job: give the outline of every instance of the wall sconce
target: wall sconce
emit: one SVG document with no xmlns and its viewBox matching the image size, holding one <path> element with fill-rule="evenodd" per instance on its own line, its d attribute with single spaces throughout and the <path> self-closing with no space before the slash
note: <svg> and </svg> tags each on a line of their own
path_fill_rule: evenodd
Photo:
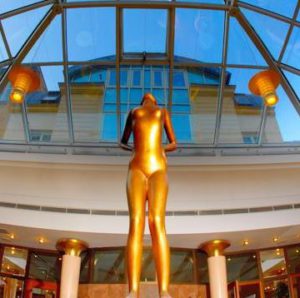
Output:
<svg viewBox="0 0 300 298">
<path fill-rule="evenodd" d="M 280 76 L 276 71 L 272 70 L 267 70 L 258 73 L 251 78 L 248 85 L 249 89 L 254 95 L 258 95 L 263 97 L 265 105 L 268 106 L 273 106 L 277 103 L 279 99 L 276 93 L 276 89 L 278 86 L 280 82 Z"/>
<path fill-rule="evenodd" d="M 12 92 L 10 94 L 10 98 L 11 102 L 18 104 L 21 104 L 24 100 L 25 95 L 29 92 L 32 92 L 37 90 L 40 86 L 41 81 L 40 78 L 39 73 L 35 71 L 30 68 L 21 66 L 15 66 L 10 72 L 8 76 L 9 81 L 10 81 L 13 88 Z"/>
</svg>

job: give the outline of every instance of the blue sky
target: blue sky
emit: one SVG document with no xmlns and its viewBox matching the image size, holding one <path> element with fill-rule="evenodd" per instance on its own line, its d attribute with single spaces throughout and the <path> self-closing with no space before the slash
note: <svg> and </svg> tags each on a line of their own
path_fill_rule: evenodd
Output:
<svg viewBox="0 0 300 298">
<path fill-rule="evenodd" d="M 116 53 L 115 22 L 116 13 L 114 8 L 85 8 L 67 10 L 67 28 L 69 61 L 84 61 L 112 55 Z M 181 56 L 209 63 L 221 63 L 224 25 L 224 12 L 220 11 L 189 9 L 177 9 L 175 27 L 175 55 Z M 125 9 L 124 14 L 123 32 L 124 36 L 124 48 L 125 52 L 144 51 L 165 53 L 166 47 L 168 10 Z M 231 64 L 261 66 L 266 66 L 266 63 L 235 18 L 231 18 L 230 25 L 227 62 Z M 258 13 L 243 9 L 245 15 L 266 45 L 274 58 L 278 59 L 289 27 L 287 24 Z M 61 16 L 57 16 L 34 46 L 24 61 L 28 63 L 33 62 L 62 62 Z M 13 56 L 17 53 L 32 31 L 48 10 L 47 6 L 6 19 L 2 21 Z M 277 118 L 285 141 L 300 141 L 300 118 L 295 112 L 284 91 L 279 89 L 280 102 L 275 109 Z M 245 2 L 292 17 L 297 0 L 250 0 Z M 289 64 L 300 69 L 300 27 L 295 27 L 293 31 L 283 58 L 283 63 Z M 231 69 L 232 76 L 231 84 L 236 85 L 236 92 L 249 93 L 247 83 L 250 77 L 260 70 L 242 69 Z M 49 89 L 57 89 L 57 83 L 63 79 L 61 65 L 51 67 L 42 67 Z M 0 13 L 36 2 L 31 0 L 23 0 L 19 1 L 0 1 Z M 296 93 L 300 96 L 300 79 L 297 75 L 286 72 L 285 73 Z M 0 37 L 0 60 L 5 60 L 7 56 L 3 42 Z M 202 2 L 222 4 L 221 0 L 201 1 Z"/>
</svg>

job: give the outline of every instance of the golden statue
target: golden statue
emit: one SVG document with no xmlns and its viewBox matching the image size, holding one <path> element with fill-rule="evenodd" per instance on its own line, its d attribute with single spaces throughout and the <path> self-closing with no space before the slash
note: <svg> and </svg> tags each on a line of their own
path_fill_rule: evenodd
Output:
<svg viewBox="0 0 300 298">
<path fill-rule="evenodd" d="M 148 199 L 148 212 L 149 226 L 152 240 L 154 260 L 155 260 L 160 298 L 171 298 L 168 292 L 170 273 L 170 251 L 165 230 L 165 212 L 168 189 L 166 151 L 172 151 L 176 149 L 176 141 L 169 114 L 167 110 L 158 107 L 155 97 L 151 94 L 147 92 L 144 96 L 140 106 L 130 111 L 126 123 L 123 135 L 121 141 L 122 148 L 133 152 L 129 167 L 127 179 L 127 194 L 130 216 L 130 226 L 127 247 L 127 271 L 129 286 L 129 294 L 128 298 L 138 298 L 143 246 L 143 238 L 145 223 L 145 212 L 146 202 Z M 165 147 L 162 143 L 163 130 L 164 128 L 169 142 Z M 132 131 L 133 135 L 133 147 L 127 144 Z"/>
</svg>

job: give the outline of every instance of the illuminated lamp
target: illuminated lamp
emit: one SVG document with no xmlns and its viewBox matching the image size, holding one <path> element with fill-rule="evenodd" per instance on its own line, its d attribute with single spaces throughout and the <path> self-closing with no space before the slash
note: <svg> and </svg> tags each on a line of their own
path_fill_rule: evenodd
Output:
<svg viewBox="0 0 300 298">
<path fill-rule="evenodd" d="M 37 90 L 40 86 L 40 77 L 38 73 L 30 68 L 21 66 L 18 66 L 13 68 L 10 72 L 8 76 L 9 81 L 10 81 L 13 88 L 12 92 L 10 94 L 10 98 L 11 102 L 18 104 L 21 104 L 24 100 L 25 95 L 29 92 L 32 92 Z"/>
<path fill-rule="evenodd" d="M 263 97 L 265 105 L 268 106 L 273 106 L 277 103 L 279 99 L 276 93 L 276 89 L 278 86 L 280 82 L 280 76 L 276 71 L 272 70 L 267 70 L 258 73 L 251 78 L 248 85 L 249 89 L 254 95 L 258 95 Z"/>
</svg>

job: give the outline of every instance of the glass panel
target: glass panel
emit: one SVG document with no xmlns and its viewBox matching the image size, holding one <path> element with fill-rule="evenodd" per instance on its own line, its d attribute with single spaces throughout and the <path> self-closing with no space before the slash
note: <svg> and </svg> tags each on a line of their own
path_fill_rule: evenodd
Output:
<svg viewBox="0 0 300 298">
<path fill-rule="evenodd" d="M 7 53 L 6 50 L 1 34 L 0 35 L 0 62 L 8 59 L 9 58 Z"/>
<path fill-rule="evenodd" d="M 300 273 L 300 247 L 297 246 L 297 247 L 286 248 L 287 257 L 288 269 L 289 273 L 292 274 L 296 273 Z"/>
<path fill-rule="evenodd" d="M 300 276 L 294 276 L 296 277 L 292 277 L 292 287 L 291 291 L 293 292 L 293 296 L 291 296 L 296 298 L 300 297 Z"/>
<path fill-rule="evenodd" d="M 58 281 L 60 278 L 60 262 L 57 255 L 48 255 L 40 253 L 32 253 L 30 259 L 29 274 L 29 278 L 34 279 L 36 279 L 46 281 Z"/>
<path fill-rule="evenodd" d="M 115 60 L 116 41 L 115 36 L 116 36 L 115 25 L 115 8 L 94 8 L 71 9 L 67 10 L 67 25 L 68 47 L 69 60 L 74 61 L 93 60 Z"/>
<path fill-rule="evenodd" d="M 265 298 L 272 298 L 276 297 L 285 298 L 289 298 L 290 296 L 288 282 L 287 278 L 282 280 L 277 280 L 269 281 L 264 283 L 264 290 Z"/>
<path fill-rule="evenodd" d="M 66 101 L 64 85 L 63 66 L 35 66 L 34 69 L 39 74 L 41 81 L 41 86 L 39 90 L 28 94 L 25 99 L 26 102 L 30 133 L 31 141 L 34 142 L 67 142 L 69 138 L 68 131 L 68 124 L 66 112 Z"/>
<path fill-rule="evenodd" d="M 240 8 L 250 23 L 275 59 L 279 57 L 289 26 L 289 25 L 283 22 L 279 21 L 275 19 L 249 10 Z"/>
<path fill-rule="evenodd" d="M 141 277 L 140 281 L 145 282 L 152 282 L 156 280 L 156 276 L 155 265 L 153 257 L 152 250 L 148 249 L 144 249 L 143 253 L 142 262 L 142 270 Z"/>
<path fill-rule="evenodd" d="M 180 9 L 176 9 L 175 43 L 175 55 L 196 60 L 204 62 L 221 62 L 222 58 L 223 35 L 224 27 L 224 12 L 220 11 L 189 9 Z"/>
<path fill-rule="evenodd" d="M 257 263 L 256 258 L 256 254 L 244 254 L 246 255 L 231 256 L 227 257 L 227 271 L 228 281 L 231 282 L 236 280 L 241 281 L 247 281 L 259 279 L 259 276 Z"/>
<path fill-rule="evenodd" d="M 25 276 L 25 271 L 27 260 L 27 256 L 28 252 L 27 250 L 13 247 L 5 247 L 4 252 L 2 259 L 2 263 L 1 272 L 3 273 L 21 276 Z"/>
<path fill-rule="evenodd" d="M 258 50 L 244 30 L 238 22 L 235 17 L 230 17 L 230 26 L 228 46 L 227 63 L 230 64 L 253 65 L 257 66 L 261 65 L 265 66 L 266 62 L 265 61 Z"/>
<path fill-rule="evenodd" d="M 0 13 L 2 13 L 19 8 L 23 7 L 24 6 L 30 5 L 37 2 L 39 2 L 42 0 L 21 0 L 15 1 L 9 0 L 11 1 L 1 1 L 0 4 Z"/>
<path fill-rule="evenodd" d="M 243 144 L 256 144 L 258 141 L 258 136 L 261 120 L 263 103 L 261 97 L 252 95 L 248 88 L 248 81 L 260 70 L 250 69 L 245 69 L 227 68 L 227 82 L 224 90 L 222 114 L 219 141 L 221 143 L 230 143 L 235 144 L 239 143 Z"/>
<path fill-rule="evenodd" d="M 300 119 L 299 115 L 292 104 L 289 98 L 281 86 L 277 90 L 277 94 L 279 98 L 279 101 L 275 107 L 269 108 L 267 116 L 266 124 L 264 133 L 263 138 L 263 143 L 271 143 L 294 142 L 300 142 Z"/>
<path fill-rule="evenodd" d="M 284 75 L 286 76 L 289 82 L 293 88 L 295 92 L 298 97 L 298 100 L 300 100 L 300 76 L 296 74 L 283 70 Z"/>
<path fill-rule="evenodd" d="M 260 253 L 261 267 L 263 275 L 264 278 L 269 277 L 275 277 L 283 275 L 287 273 L 286 270 L 286 265 L 284 255 L 284 250 L 282 249 L 276 248 L 278 249 L 262 251 Z"/>
<path fill-rule="evenodd" d="M 208 265 L 207 260 L 207 254 L 206 254 L 203 252 L 199 251 L 198 253 L 197 251 L 198 267 L 198 273 L 200 281 L 200 284 L 204 284 L 209 285 Z"/>
<path fill-rule="evenodd" d="M 111 78 L 115 78 L 115 70 L 116 69 L 98 65 L 90 66 L 81 65 L 69 67 L 70 92 L 72 104 L 73 121 L 73 125 L 75 140 L 79 142 L 99 142 L 99 140 L 104 141 L 116 141 L 117 137 L 116 98 L 115 80 L 113 83 Z M 108 81 L 110 77 L 109 85 L 114 85 L 114 88 L 105 88 Z"/>
<path fill-rule="evenodd" d="M 171 283 L 182 283 L 186 284 L 197 283 L 195 279 L 195 272 L 194 268 L 195 264 L 195 260 L 193 256 L 193 252 L 191 251 L 183 251 L 185 250 L 180 251 L 172 250 L 171 253 L 171 280 L 170 278 Z"/>
<path fill-rule="evenodd" d="M 3 140 L 25 141 L 23 122 L 22 117 L 22 113 L 20 105 L 14 104 L 10 101 L 9 97 L 12 91 L 12 87 L 9 82 L 4 88 L 4 89 L 0 91 L 0 139 Z"/>
<path fill-rule="evenodd" d="M 4 297 L 17 298 L 23 297 L 23 282 L 24 281 L 13 278 L 7 277 L 2 277 L 1 275 L 0 280 L 0 297 Z"/>
<path fill-rule="evenodd" d="M 80 255 L 81 259 L 80 276 L 80 283 L 89 283 L 89 272 L 90 256 L 91 258 L 89 251 L 85 251 Z"/>
<path fill-rule="evenodd" d="M 173 84 L 174 85 L 172 103 L 173 103 L 172 110 L 173 124 L 178 142 L 199 144 L 212 143 L 214 138 L 215 125 L 216 121 L 216 113 L 220 80 L 220 69 L 210 67 L 190 67 L 186 68 L 176 68 Z"/>
<path fill-rule="evenodd" d="M 45 7 L 39 8 L 20 14 L 12 16 L 14 17 L 7 18 L 2 21 L 3 26 L 12 54 L 12 55 L 16 55 L 25 42 L 34 30 L 50 8 L 50 5 Z M 15 2 L 13 1 L 3 1 L 6 2 Z"/>
<path fill-rule="evenodd" d="M 156 53 L 165 53 L 166 51 L 167 20 L 167 10 L 157 9 L 124 9 L 123 14 L 123 37 L 124 49 L 123 49 L 125 53 L 139 52 Z"/>
<path fill-rule="evenodd" d="M 253 5 L 258 6 L 264 9 L 272 11 L 279 14 L 287 16 L 291 18 L 292 18 L 297 2 L 297 0 L 287 0 L 289 1 L 283 0 L 244 0 L 240 2 L 245 2 L 250 4 Z"/>
<path fill-rule="evenodd" d="M 41 36 L 35 43 L 25 58 L 23 62 L 27 63 L 38 62 L 58 62 L 62 61 L 62 42 L 61 15 L 57 15 L 54 19 L 48 26 L 44 32 Z"/>
<path fill-rule="evenodd" d="M 291 35 L 286 49 L 283 58 L 283 62 L 292 66 L 296 68 L 300 69 L 300 41 L 299 43 L 300 37 L 300 28 L 298 27 L 294 27 Z"/>
<path fill-rule="evenodd" d="M 119 250 L 100 251 L 96 251 L 94 259 L 94 266 L 93 283 L 105 283 L 103 284 L 112 283 L 125 283 L 124 262 L 124 249 L 117 249 Z"/>
<path fill-rule="evenodd" d="M 258 283 L 254 283 L 256 284 L 239 284 L 239 298 L 260 298 L 260 284 Z"/>
</svg>

